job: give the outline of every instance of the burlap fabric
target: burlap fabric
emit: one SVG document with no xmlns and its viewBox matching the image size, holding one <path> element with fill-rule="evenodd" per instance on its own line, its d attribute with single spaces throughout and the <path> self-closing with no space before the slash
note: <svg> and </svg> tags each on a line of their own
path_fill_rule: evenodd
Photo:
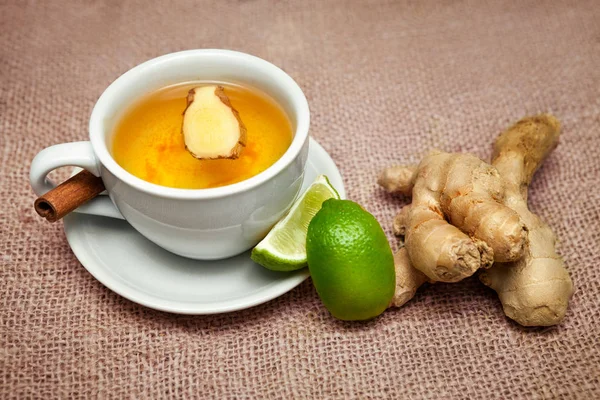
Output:
<svg viewBox="0 0 600 400">
<path fill-rule="evenodd" d="M 175 2 L 151 1 L 2 1 L 0 7 L 0 220 L 0 398 L 390 398 L 600 398 L 600 227 L 600 5 L 594 0 L 575 2 L 446 1 L 398 2 L 299 1 L 295 2 L 245 1 Z M 111 81 L 136 64 L 161 54 L 189 48 L 231 48 L 258 55 L 286 69 L 304 89 L 312 110 L 311 134 L 328 150 L 341 169 L 350 198 L 361 203 L 382 222 L 394 247 L 398 246 L 390 231 L 391 219 L 405 200 L 384 194 L 375 184 L 376 174 L 389 163 L 415 161 L 431 147 L 489 157 L 492 139 L 508 125 L 526 114 L 553 111 L 564 123 L 562 142 L 537 175 L 531 189 L 530 206 L 554 227 L 576 289 L 564 324 L 550 329 L 524 329 L 504 317 L 496 295 L 473 278 L 458 284 L 427 286 L 406 306 L 367 323 L 339 323 L 322 306 L 310 280 L 275 301 L 241 312 L 212 316 L 179 316 L 150 310 L 122 298 L 101 285 L 81 266 L 68 247 L 60 222 L 52 225 L 35 216 L 28 179 L 29 162 L 40 149 L 56 143 L 86 139 L 88 117 L 96 99 Z"/>
</svg>

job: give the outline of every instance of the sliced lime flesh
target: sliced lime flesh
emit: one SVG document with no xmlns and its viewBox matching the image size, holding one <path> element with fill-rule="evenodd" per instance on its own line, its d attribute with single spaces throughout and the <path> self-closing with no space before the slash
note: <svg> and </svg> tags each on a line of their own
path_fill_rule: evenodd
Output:
<svg viewBox="0 0 600 400">
<path fill-rule="evenodd" d="M 295 202 L 286 216 L 278 222 L 262 241 L 252 250 L 251 257 L 257 263 L 269 269 L 277 271 L 291 271 L 303 268 L 307 265 L 306 248 L 306 236 L 309 223 L 314 216 L 321 208 L 322 203 L 329 198 L 340 198 L 337 192 L 325 175 L 319 175 L 311 185 Z"/>
</svg>

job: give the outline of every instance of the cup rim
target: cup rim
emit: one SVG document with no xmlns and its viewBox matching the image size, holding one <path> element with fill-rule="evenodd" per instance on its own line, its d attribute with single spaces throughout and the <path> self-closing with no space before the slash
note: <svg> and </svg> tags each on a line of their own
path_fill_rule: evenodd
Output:
<svg viewBox="0 0 600 400">
<path fill-rule="evenodd" d="M 261 58 L 245 53 L 231 50 L 219 49 L 195 49 L 171 53 L 154 58 L 137 65 L 120 76 L 107 87 L 101 95 L 93 108 L 89 124 L 89 137 L 96 156 L 101 164 L 121 181 L 143 192 L 165 198 L 188 199 L 208 199 L 224 197 L 250 190 L 270 180 L 292 163 L 298 156 L 308 138 L 310 119 L 310 113 L 307 99 L 298 84 L 283 70 L 271 63 Z M 258 174 L 240 182 L 215 188 L 193 189 L 172 188 L 151 183 L 135 176 L 127 171 L 116 162 L 108 150 L 101 129 L 101 122 L 106 116 L 106 106 L 114 96 L 118 96 L 126 82 L 137 75 L 162 63 L 197 55 L 205 57 L 225 57 L 252 63 L 267 70 L 270 77 L 282 86 L 286 86 L 295 100 L 298 117 L 294 137 L 286 152 L 272 165 Z"/>
</svg>

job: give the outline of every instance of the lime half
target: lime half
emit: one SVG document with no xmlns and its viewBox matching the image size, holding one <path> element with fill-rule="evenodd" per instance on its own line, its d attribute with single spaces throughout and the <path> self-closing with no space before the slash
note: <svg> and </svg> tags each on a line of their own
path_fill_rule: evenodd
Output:
<svg viewBox="0 0 600 400">
<path fill-rule="evenodd" d="M 286 216 L 278 222 L 263 240 L 252 250 L 251 257 L 253 261 L 269 269 L 277 271 L 291 271 L 303 268 L 307 265 L 306 240 L 308 225 L 317 212 L 321 209 L 322 203 L 329 198 L 340 199 L 339 195 L 325 175 L 319 175 L 307 190 L 295 202 Z"/>
</svg>

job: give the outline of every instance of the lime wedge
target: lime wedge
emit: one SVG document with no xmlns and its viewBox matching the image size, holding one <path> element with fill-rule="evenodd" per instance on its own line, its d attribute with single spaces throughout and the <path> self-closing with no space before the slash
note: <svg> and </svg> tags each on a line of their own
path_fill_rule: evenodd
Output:
<svg viewBox="0 0 600 400">
<path fill-rule="evenodd" d="M 306 244 L 306 238 L 308 226 L 311 220 L 321 208 L 323 202 L 330 198 L 340 199 L 339 195 L 325 175 L 319 175 L 307 190 L 297 199 L 286 216 L 276 224 L 268 234 L 252 251 L 251 256 L 252 260 L 268 269 L 278 271 L 291 271 L 303 268 L 307 265 Z"/>
</svg>

